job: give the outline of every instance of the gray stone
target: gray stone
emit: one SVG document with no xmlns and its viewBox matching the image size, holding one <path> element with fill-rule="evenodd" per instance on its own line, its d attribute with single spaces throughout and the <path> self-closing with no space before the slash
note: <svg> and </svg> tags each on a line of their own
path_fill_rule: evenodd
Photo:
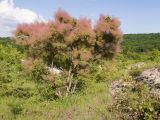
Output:
<svg viewBox="0 0 160 120">
<path fill-rule="evenodd" d="M 160 98 L 160 69 L 158 68 L 151 68 L 153 69 L 148 69 L 142 72 L 143 73 L 139 76 L 134 78 L 134 80 L 135 80 L 139 82 L 144 82 L 142 83 L 146 84 L 150 87 L 151 91 L 150 92 L 154 94 L 159 96 Z"/>
</svg>

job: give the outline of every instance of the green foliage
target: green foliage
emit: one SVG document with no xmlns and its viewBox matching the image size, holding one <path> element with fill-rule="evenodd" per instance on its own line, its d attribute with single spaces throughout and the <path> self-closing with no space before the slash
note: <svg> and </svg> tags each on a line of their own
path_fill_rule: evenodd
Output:
<svg viewBox="0 0 160 120">
<path fill-rule="evenodd" d="M 1 38 L 0 36 L 0 44 L 2 45 L 6 45 L 11 43 L 11 42 L 10 38 L 6 37 L 8 38 Z"/>
<path fill-rule="evenodd" d="M 123 53 L 125 58 L 128 59 L 134 60 L 138 62 L 139 61 L 146 61 L 151 60 L 157 62 L 159 62 L 160 57 L 159 52 L 160 54 L 159 49 L 160 51 L 159 43 L 160 45 L 159 37 L 160 39 L 160 33 L 157 33 L 153 34 L 128 34 L 124 35 L 124 39 L 122 43 L 122 53 Z"/>
<path fill-rule="evenodd" d="M 1 45 L 0 46 L 0 60 L 3 61 L 4 61 L 10 64 L 10 65 L 18 63 L 20 63 L 20 58 L 22 58 L 22 56 L 19 51 L 18 52 L 16 48 L 15 47 L 14 49 L 12 45 L 8 45 L 5 47 Z"/>
<path fill-rule="evenodd" d="M 128 34 L 124 35 L 124 41 L 122 43 L 122 47 L 123 53 L 126 53 L 130 51 L 131 52 L 138 52 L 138 53 L 151 51 L 155 49 L 160 50 L 160 45 L 159 47 L 160 41 L 159 42 L 160 34 L 160 33 L 153 33 L 151 34 Z"/>
<path fill-rule="evenodd" d="M 8 105 L 12 114 L 15 115 L 21 114 L 23 110 L 23 108 L 22 104 L 18 103 L 14 102 L 16 103 L 11 103 Z"/>
<path fill-rule="evenodd" d="M 120 77 L 121 76 L 121 72 L 117 67 L 112 61 L 107 61 L 107 62 L 105 61 L 104 63 L 104 61 L 100 64 L 92 63 L 90 66 L 91 71 L 90 72 L 90 76 L 92 79 L 97 81 L 98 82 L 102 82 L 111 81 L 116 79 Z"/>
<path fill-rule="evenodd" d="M 153 61 L 160 62 L 160 51 L 155 49 L 156 50 L 151 51 L 149 55 L 150 55 L 149 59 Z"/>
<path fill-rule="evenodd" d="M 0 81 L 1 85 L 3 83 L 8 83 L 10 82 L 17 77 L 16 73 L 21 70 L 20 60 L 23 56 L 18 50 L 11 45 L 5 45 L 7 46 L 0 45 Z"/>
<path fill-rule="evenodd" d="M 142 53 L 140 54 L 136 52 L 128 52 L 124 54 L 124 57 L 131 60 L 140 61 L 146 61 L 148 58 L 149 57 L 145 55 L 148 53 Z"/>
<path fill-rule="evenodd" d="M 8 88 L 9 89 L 5 90 L 5 94 L 4 92 L 2 96 L 13 96 L 19 98 L 28 98 L 32 96 L 32 93 L 28 92 L 31 90 L 28 88 L 19 87 L 17 88 L 10 88 L 12 87 Z"/>
<path fill-rule="evenodd" d="M 118 115 L 120 119 L 125 119 L 142 120 L 158 120 L 160 118 L 159 113 L 160 115 L 160 107 L 159 100 L 158 96 L 154 96 L 148 92 L 150 91 L 148 87 L 149 86 L 146 86 L 142 83 L 133 83 L 133 85 L 126 89 L 122 89 L 124 90 L 120 93 L 119 94 L 116 100 L 115 106 L 112 107 L 114 107 L 113 109 L 117 111 L 118 111 Z"/>
<path fill-rule="evenodd" d="M 160 39 L 160 33 L 154 33 L 156 34 L 152 33 L 154 34 L 128 34 L 124 35 L 124 41 L 122 43 L 122 47 L 123 53 L 132 52 L 137 52 L 139 53 L 151 51 L 155 49 L 160 50 L 160 45 L 159 47 L 160 42 L 159 37 Z"/>
<path fill-rule="evenodd" d="M 22 46 L 20 46 L 14 43 L 16 42 L 14 41 L 10 38 L 9 37 L 3 38 L 0 37 L 0 45 L 7 46 L 9 45 L 17 49 L 18 51 L 23 52 L 27 49 L 26 48 Z"/>
<path fill-rule="evenodd" d="M 45 84 L 37 86 L 37 90 L 38 90 L 40 97 L 41 95 L 40 101 L 46 101 L 44 100 L 51 101 L 56 100 L 58 97 L 56 94 L 55 88 L 51 85 L 53 84 L 47 83 L 45 83 Z"/>
<path fill-rule="evenodd" d="M 5 46 L 1 45 L 0 46 L 0 79 L 0 96 L 12 96 L 22 98 L 27 98 L 31 96 L 30 89 L 19 86 L 20 84 L 22 85 L 24 81 L 23 82 L 22 75 L 23 75 L 21 71 L 22 71 L 22 67 L 20 63 L 20 59 L 22 59 L 23 55 L 18 51 L 17 50 L 17 49 L 10 45 Z M 17 85 L 16 84 L 15 86 L 16 82 L 18 82 Z M 19 81 L 20 80 L 22 81 Z"/>
<path fill-rule="evenodd" d="M 133 68 L 131 69 L 129 74 L 133 77 L 136 77 L 140 75 L 143 71 L 143 69 L 137 68 Z"/>
<path fill-rule="evenodd" d="M 36 61 L 33 61 L 33 67 L 30 72 L 33 79 L 33 80 L 40 81 L 44 79 L 43 77 L 45 74 L 46 76 L 48 72 L 47 68 L 43 62 L 38 60 L 34 60 Z"/>
</svg>

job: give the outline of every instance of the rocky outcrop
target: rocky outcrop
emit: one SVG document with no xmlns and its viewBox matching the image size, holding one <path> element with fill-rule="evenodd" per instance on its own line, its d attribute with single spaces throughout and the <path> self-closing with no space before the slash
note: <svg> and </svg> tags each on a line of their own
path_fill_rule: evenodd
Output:
<svg viewBox="0 0 160 120">
<path fill-rule="evenodd" d="M 148 85 L 151 89 L 152 92 L 156 94 L 160 95 L 160 69 L 158 68 L 151 68 L 153 69 L 148 69 L 144 71 L 143 71 L 141 75 L 134 78 L 134 80 L 138 81 L 139 82 L 143 82 Z"/>
<path fill-rule="evenodd" d="M 134 85 L 134 81 L 139 82 L 143 82 L 143 83 L 148 85 L 150 89 L 150 93 L 157 95 L 160 97 L 160 69 L 158 68 L 151 68 L 153 69 L 148 69 L 143 71 L 139 76 L 133 78 L 133 81 L 127 81 L 127 82 L 122 79 L 118 80 L 119 81 L 114 81 L 111 86 L 111 94 L 114 96 L 124 89 L 126 89 L 131 86 Z"/>
<path fill-rule="evenodd" d="M 122 80 L 118 80 L 120 81 L 115 81 L 112 83 L 110 93 L 111 91 L 112 96 L 116 97 L 117 93 L 118 95 L 121 90 L 122 92 L 122 89 L 127 89 L 131 84 L 131 82 L 125 82 Z"/>
</svg>

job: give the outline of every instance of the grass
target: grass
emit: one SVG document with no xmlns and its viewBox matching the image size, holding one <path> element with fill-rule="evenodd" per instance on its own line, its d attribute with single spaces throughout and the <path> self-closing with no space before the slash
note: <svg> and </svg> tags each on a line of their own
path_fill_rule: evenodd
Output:
<svg viewBox="0 0 160 120">
<path fill-rule="evenodd" d="M 106 80 L 102 81 L 93 80 L 96 78 L 99 79 L 96 75 L 91 77 L 94 79 L 89 81 L 91 82 L 88 82 L 87 86 L 84 90 L 72 95 L 73 96 L 67 97 L 66 97 L 51 101 L 45 100 L 41 100 L 41 96 L 37 93 L 36 92 L 36 88 L 35 84 L 31 81 L 24 81 L 22 86 L 21 84 L 22 89 L 23 88 L 30 88 L 34 95 L 28 98 L 21 98 L 13 96 L 3 97 L 0 98 L 0 111 L 2 111 L 0 114 L 0 119 L 5 120 L 15 119 L 18 120 L 28 120 L 32 119 L 45 120 L 43 119 L 52 120 L 64 120 L 68 119 L 79 120 L 97 120 L 101 119 L 108 120 L 113 120 L 114 115 L 111 114 L 108 109 L 110 106 L 112 102 L 110 91 L 109 91 L 112 81 L 121 77 L 127 67 L 127 66 L 132 65 L 127 63 L 131 63 L 133 62 L 126 61 L 127 65 L 122 67 L 125 69 L 120 69 L 122 65 L 118 62 L 115 64 L 119 65 L 113 69 L 109 71 L 103 72 L 102 76 L 100 77 L 105 77 Z M 15 81 L 16 84 L 19 81 Z M 100 72 L 99 75 L 101 75 Z"/>
<path fill-rule="evenodd" d="M 109 117 L 109 115 L 107 115 L 106 108 L 110 100 L 110 96 L 106 85 L 101 83 L 97 83 L 94 89 L 90 90 L 89 93 L 77 94 L 74 95 L 69 97 L 53 101 L 49 101 L 37 102 L 37 98 L 33 97 L 25 100 L 23 99 L 16 99 L 13 97 L 7 97 L 7 101 L 5 98 L 1 99 L 0 110 L 1 111 L 3 110 L 5 112 L 1 112 L 0 116 L 1 119 L 8 120 L 9 118 L 7 117 L 15 115 L 17 120 L 21 120 L 21 119 L 25 120 L 32 119 L 44 120 L 45 119 L 49 120 L 58 119 L 63 120 L 71 118 L 74 119 L 85 120 L 83 119 L 89 120 L 98 119 L 102 118 Z M 2 109 L 5 108 L 4 110 Z"/>
</svg>

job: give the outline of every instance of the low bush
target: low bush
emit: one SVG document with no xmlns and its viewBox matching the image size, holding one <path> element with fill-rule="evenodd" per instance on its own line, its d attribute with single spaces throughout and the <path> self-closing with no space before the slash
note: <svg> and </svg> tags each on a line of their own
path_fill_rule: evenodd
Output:
<svg viewBox="0 0 160 120">
<path fill-rule="evenodd" d="M 12 103 L 8 105 L 12 114 L 15 115 L 21 114 L 23 110 L 23 108 L 22 104 L 16 103 Z"/>
<path fill-rule="evenodd" d="M 131 69 L 129 73 L 132 77 L 136 77 L 140 75 L 143 71 L 143 69 L 138 68 L 134 68 L 132 69 Z"/>
<path fill-rule="evenodd" d="M 149 59 L 153 61 L 160 62 L 160 51 L 155 49 L 156 50 L 151 51 L 149 55 L 150 56 Z"/>
<path fill-rule="evenodd" d="M 126 119 L 133 120 L 159 120 L 160 118 L 160 108 L 159 97 L 151 94 L 149 89 L 148 86 L 147 86 L 142 83 L 133 83 L 133 85 L 126 89 L 124 89 L 118 94 L 113 107 L 113 111 L 118 113 L 117 116 L 118 119 L 122 119 L 122 120 Z"/>
</svg>

